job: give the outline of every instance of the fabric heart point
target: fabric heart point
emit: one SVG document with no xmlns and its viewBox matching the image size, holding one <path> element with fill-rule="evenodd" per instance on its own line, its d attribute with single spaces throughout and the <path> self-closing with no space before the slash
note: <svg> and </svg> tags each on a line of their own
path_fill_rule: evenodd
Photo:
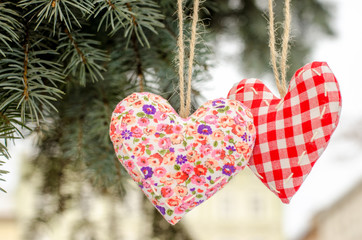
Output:
<svg viewBox="0 0 362 240">
<path fill-rule="evenodd" d="M 244 168 L 249 160 L 255 141 L 255 128 L 253 124 L 253 118 L 250 111 L 238 101 L 226 99 L 218 99 L 206 102 L 196 112 L 186 119 L 180 117 L 164 98 L 150 93 L 134 93 L 119 103 L 113 113 L 110 131 L 110 135 L 118 158 L 129 174 L 142 190 L 152 203 L 169 223 L 175 224 L 188 212 L 205 201 L 221 189 L 239 172 Z"/>
</svg>

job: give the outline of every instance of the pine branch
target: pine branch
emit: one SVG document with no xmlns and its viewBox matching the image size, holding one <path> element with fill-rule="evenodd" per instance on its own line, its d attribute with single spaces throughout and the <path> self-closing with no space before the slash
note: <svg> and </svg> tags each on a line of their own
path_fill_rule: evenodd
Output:
<svg viewBox="0 0 362 240">
<path fill-rule="evenodd" d="M 28 73 L 29 55 L 29 31 L 26 31 L 26 34 L 24 48 L 24 65 L 23 67 L 24 71 L 23 76 L 23 80 L 24 88 L 23 95 L 26 102 L 29 98 L 28 81 Z"/>
<path fill-rule="evenodd" d="M 14 106 L 9 107 L 11 108 L 4 109 L 0 109 L 0 159 L 9 159 L 10 155 L 8 151 L 8 142 L 12 140 L 16 139 L 22 136 L 21 131 L 17 128 L 23 126 L 23 125 L 18 119 L 18 111 L 14 110 Z M 6 181 L 1 176 L 9 172 L 2 169 L 0 169 L 0 176 L 0 181 Z M 4 162 L 0 160 L 0 168 L 3 164 Z M 0 103 L 4 100 L 0 95 Z M 6 192 L 4 189 L 0 187 L 0 191 Z"/>
<path fill-rule="evenodd" d="M 155 34 L 157 34 L 156 28 L 163 28 L 164 26 L 162 22 L 161 22 L 164 17 L 158 9 L 158 5 L 150 0 L 139 1 L 135 0 L 130 0 L 126 1 L 122 0 L 95 0 L 95 5 L 94 18 L 103 13 L 98 26 L 98 30 L 104 25 L 106 31 L 110 31 L 109 33 L 112 37 L 117 32 L 122 30 L 125 38 L 127 39 L 127 47 L 134 33 L 142 46 L 150 47 L 147 35 L 145 29 L 149 30 Z"/>
<path fill-rule="evenodd" d="M 83 53 L 80 49 L 77 43 L 76 41 L 75 43 L 75 41 L 67 28 L 64 29 L 64 30 L 68 37 L 70 41 L 73 45 L 75 49 L 81 58 L 83 63 L 86 64 L 87 62 L 87 61 Z"/>
<path fill-rule="evenodd" d="M 137 2 L 133 3 L 127 3 L 127 6 L 130 11 L 132 11 L 131 18 L 132 16 L 132 23 L 128 27 L 125 32 L 125 37 L 128 38 L 128 42 L 134 32 L 140 44 L 144 47 L 144 42 L 148 48 L 150 45 L 144 30 L 143 27 L 149 30 L 155 34 L 157 34 L 155 27 L 163 28 L 164 26 L 161 20 L 165 17 L 157 10 L 158 6 L 151 1 L 146 0 L 141 3 Z"/>
<path fill-rule="evenodd" d="M 0 105 L 0 109 L 8 108 L 10 105 L 15 104 L 20 113 L 21 122 L 25 124 L 28 120 L 35 121 L 38 125 L 40 120 L 44 118 L 44 112 L 51 111 L 51 109 L 56 111 L 53 102 L 60 98 L 63 93 L 58 87 L 59 83 L 63 83 L 64 76 L 61 72 L 61 65 L 50 59 L 53 56 L 57 55 L 57 52 L 49 49 L 42 49 L 41 44 L 36 33 L 32 32 L 28 27 L 25 27 L 24 40 L 23 47 L 19 43 L 15 43 L 12 51 L 4 50 L 8 58 L 4 59 L 0 59 L 0 90 L 3 94 L 4 100 Z"/>
<path fill-rule="evenodd" d="M 36 22 L 35 31 L 39 27 L 42 22 L 46 20 L 49 22 L 53 21 L 53 34 L 57 33 L 56 32 L 56 27 L 58 22 L 64 23 L 66 27 L 69 31 L 73 30 L 73 24 L 79 27 L 83 27 L 82 26 L 77 15 L 79 13 L 83 15 L 87 15 L 91 13 L 94 7 L 93 3 L 89 0 L 84 0 L 80 1 L 76 0 L 20 0 L 19 6 L 30 10 L 25 16 L 30 16 L 31 14 L 32 18 L 36 18 Z"/>
<path fill-rule="evenodd" d="M 13 41 L 18 41 L 19 37 L 16 31 L 16 29 L 21 27 L 21 25 L 17 19 L 21 17 L 20 16 L 16 11 L 10 8 L 14 4 L 7 2 L 3 3 L 0 3 L 0 42 L 1 42 L 6 46 L 7 50 L 11 50 L 12 49 L 10 45 Z M 3 49 L 0 49 L 0 54 L 4 57 L 6 57 L 5 52 L 4 54 Z"/>
<path fill-rule="evenodd" d="M 1 170 L 0 168 L 0 181 L 5 181 L 2 177 L 2 175 L 9 173 L 9 172 L 5 170 Z M 0 192 L 2 192 L 6 193 L 6 190 L 1 187 L 0 188 Z M 0 167 L 2 167 L 2 165 L 6 162 L 0 161 L 0 162 Z M 1 150 L 1 145 L 0 148 Z M 0 156 L 1 158 L 1 153 Z"/>
<path fill-rule="evenodd" d="M 98 27 L 98 32 L 103 25 L 105 25 L 105 30 L 108 31 L 110 30 L 110 35 L 114 35 L 120 28 L 125 28 L 127 23 L 131 20 L 129 16 L 131 13 L 126 6 L 125 1 L 119 0 L 94 0 L 95 7 L 94 12 L 94 17 L 103 14 L 99 22 Z"/>
<path fill-rule="evenodd" d="M 64 72 L 66 75 L 70 75 L 76 79 L 81 85 L 85 86 L 88 78 L 93 82 L 95 82 L 99 80 L 103 80 L 102 71 L 105 71 L 105 69 L 101 64 L 110 60 L 105 51 L 98 48 L 101 43 L 92 39 L 94 36 L 93 34 L 83 33 L 79 31 L 74 31 L 72 34 L 65 26 L 64 33 L 61 33 L 60 42 L 59 46 L 57 47 L 57 51 L 63 53 L 58 60 L 65 64 Z"/>
</svg>

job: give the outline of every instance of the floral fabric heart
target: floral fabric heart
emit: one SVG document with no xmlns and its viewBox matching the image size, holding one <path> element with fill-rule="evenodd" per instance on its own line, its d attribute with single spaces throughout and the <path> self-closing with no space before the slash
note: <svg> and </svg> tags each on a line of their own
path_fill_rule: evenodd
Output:
<svg viewBox="0 0 362 240">
<path fill-rule="evenodd" d="M 150 93 L 134 93 L 119 103 L 113 113 L 110 130 L 110 135 L 118 158 L 133 179 L 140 187 L 153 204 L 169 223 L 175 224 L 188 212 L 212 196 L 226 184 L 240 171 L 245 167 L 251 155 L 255 140 L 255 129 L 250 111 L 237 101 L 226 99 L 218 99 L 207 102 L 188 118 L 184 119 L 180 117 L 164 98 Z"/>
<path fill-rule="evenodd" d="M 244 79 L 233 87 L 228 94 L 228 98 L 238 100 L 251 109 L 257 131 L 257 137 L 252 157 L 248 164 L 251 169 L 269 189 L 273 191 L 284 203 L 289 203 L 291 199 L 298 190 L 316 162 L 327 146 L 331 136 L 338 124 L 341 108 L 341 97 L 337 80 L 326 62 L 313 62 L 298 70 L 290 82 L 288 91 L 284 98 L 279 99 L 258 79 Z"/>
</svg>

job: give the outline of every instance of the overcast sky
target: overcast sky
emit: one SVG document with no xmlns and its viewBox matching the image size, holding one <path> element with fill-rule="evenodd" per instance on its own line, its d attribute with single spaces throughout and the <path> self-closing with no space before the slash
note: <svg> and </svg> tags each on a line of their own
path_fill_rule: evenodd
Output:
<svg viewBox="0 0 362 240">
<path fill-rule="evenodd" d="M 352 139 L 347 139 L 343 136 L 349 131 L 361 131 L 361 127 L 356 124 L 362 120 L 362 92 L 362 76 L 358 73 L 362 66 L 362 30 L 360 24 L 362 20 L 362 0 L 324 0 L 328 2 L 335 4 L 332 23 L 336 30 L 338 36 L 328 39 L 315 39 L 315 50 L 306 63 L 316 60 L 327 62 L 338 79 L 342 93 L 342 113 L 339 125 L 328 147 L 313 169 L 309 176 L 293 199 L 290 205 L 285 206 L 285 231 L 288 236 L 294 238 L 307 228 L 309 221 L 314 214 L 330 205 L 361 180 L 362 172 L 362 143 Z M 233 84 L 245 78 L 260 76 L 245 76 L 234 63 L 232 56 L 239 44 L 230 42 L 221 46 L 216 56 L 220 56 L 215 68 L 212 72 L 213 81 L 207 83 L 208 88 L 202 93 L 209 99 L 226 96 Z M 19 174 L 17 154 L 26 155 L 32 154 L 25 146 L 29 143 L 21 143 L 13 154 L 15 159 L 7 163 L 4 167 L 12 172 L 6 176 L 7 182 L 0 184 L 8 190 L 9 194 L 0 194 L 0 211 L 11 210 L 14 206 L 13 201 L 14 191 Z M 275 90 L 273 86 L 268 87 Z"/>
</svg>

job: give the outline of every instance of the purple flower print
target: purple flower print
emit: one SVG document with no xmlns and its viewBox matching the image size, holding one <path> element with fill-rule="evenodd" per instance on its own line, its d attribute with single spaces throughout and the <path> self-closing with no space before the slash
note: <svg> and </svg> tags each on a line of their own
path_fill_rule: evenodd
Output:
<svg viewBox="0 0 362 240">
<path fill-rule="evenodd" d="M 187 157 L 184 155 L 178 155 L 176 159 L 176 163 L 180 164 L 180 165 L 184 164 L 187 160 Z"/>
<path fill-rule="evenodd" d="M 210 126 L 206 125 L 200 125 L 198 128 L 197 132 L 198 132 L 199 134 L 208 135 L 212 134 L 212 130 Z"/>
<path fill-rule="evenodd" d="M 132 137 L 132 132 L 128 130 L 123 130 L 121 133 L 122 138 L 128 140 Z"/>
<path fill-rule="evenodd" d="M 160 212 L 162 215 L 165 215 L 165 208 L 161 206 L 157 205 L 156 206 L 156 207 Z"/>
<path fill-rule="evenodd" d="M 157 109 L 153 106 L 151 105 L 144 105 L 143 108 L 142 108 L 145 113 L 151 115 L 155 114 L 156 110 Z"/>
<path fill-rule="evenodd" d="M 247 138 L 246 140 L 247 136 L 246 131 L 241 138 L 242 138 L 244 142 L 247 142 Z"/>
<path fill-rule="evenodd" d="M 225 102 L 219 99 L 218 100 L 214 100 L 212 103 L 213 106 L 217 108 L 225 108 Z"/>
<path fill-rule="evenodd" d="M 234 165 L 227 163 L 229 164 L 225 164 L 223 168 L 222 173 L 229 176 L 233 173 L 236 171 L 234 170 L 236 170 Z"/>
<path fill-rule="evenodd" d="M 226 149 L 232 151 L 236 151 L 235 147 L 233 146 L 227 146 Z"/>
<path fill-rule="evenodd" d="M 153 171 L 151 167 L 142 167 L 141 170 L 146 180 L 147 179 L 149 178 L 152 177 L 153 173 Z"/>
</svg>

